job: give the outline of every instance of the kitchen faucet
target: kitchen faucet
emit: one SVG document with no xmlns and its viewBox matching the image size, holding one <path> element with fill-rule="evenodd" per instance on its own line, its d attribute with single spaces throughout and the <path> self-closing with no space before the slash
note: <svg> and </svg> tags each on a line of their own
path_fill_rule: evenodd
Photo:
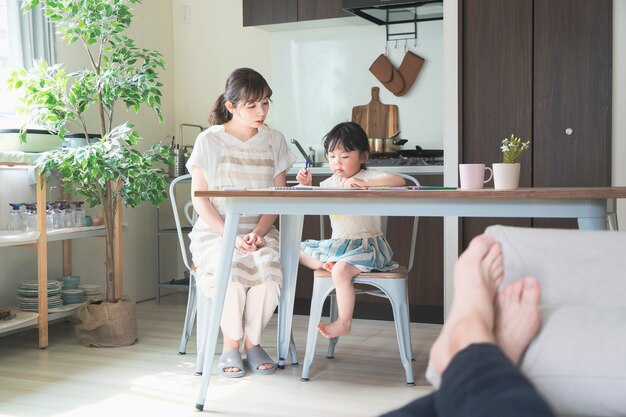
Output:
<svg viewBox="0 0 626 417">
<path fill-rule="evenodd" d="M 300 144 L 296 139 L 292 139 L 291 142 L 296 145 L 296 146 L 301 154 L 302 154 L 309 166 L 314 167 L 315 165 L 315 154 L 309 155 L 306 153 Z"/>
</svg>

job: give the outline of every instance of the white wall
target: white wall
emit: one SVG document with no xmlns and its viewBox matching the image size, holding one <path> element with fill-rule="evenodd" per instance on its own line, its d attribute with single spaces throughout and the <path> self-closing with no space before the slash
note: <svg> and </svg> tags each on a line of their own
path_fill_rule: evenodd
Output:
<svg viewBox="0 0 626 417">
<path fill-rule="evenodd" d="M 426 62 L 410 90 L 403 97 L 396 97 L 381 84 L 369 70 L 370 65 L 385 49 L 386 39 L 385 28 L 354 18 L 358 24 L 353 24 L 351 20 L 344 26 L 319 29 L 291 30 L 272 33 L 270 39 L 272 62 L 271 76 L 274 93 L 270 123 L 285 134 L 288 139 L 296 138 L 304 145 L 321 149 L 321 138 L 337 123 L 351 120 L 353 106 L 369 104 L 371 97 L 371 87 L 380 87 L 380 101 L 386 105 L 398 105 L 400 137 L 410 140 L 403 148 L 412 150 L 416 144 L 425 149 L 442 149 L 443 135 L 442 87 L 443 83 L 442 62 L 442 21 L 418 23 L 418 40 L 406 42 L 408 50 L 424 58 Z M 405 41 L 399 41 L 397 45 L 393 42 L 389 43 L 387 56 L 396 67 L 400 66 L 405 53 Z M 303 159 L 294 147 L 295 153 L 299 159 Z"/>
<path fill-rule="evenodd" d="M 251 67 L 263 74 L 271 84 L 269 33 L 258 28 L 242 28 L 242 0 L 172 0 L 172 10 L 171 14 L 173 30 L 172 37 L 174 45 L 175 73 L 174 83 L 176 87 L 175 102 L 175 116 L 176 136 L 180 135 L 178 127 L 181 123 L 197 124 L 208 127 L 208 115 L 211 105 L 224 90 L 225 82 L 231 71 L 239 67 Z M 184 129 L 184 143 L 193 144 L 198 131 L 193 129 Z M 188 24 L 182 22 L 182 7 L 188 7 L 191 18 Z"/>
</svg>

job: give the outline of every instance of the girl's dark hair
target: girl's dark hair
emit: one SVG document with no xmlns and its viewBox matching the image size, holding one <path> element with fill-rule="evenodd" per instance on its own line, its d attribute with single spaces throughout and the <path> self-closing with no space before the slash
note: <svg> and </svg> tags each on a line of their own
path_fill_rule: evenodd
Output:
<svg viewBox="0 0 626 417">
<path fill-rule="evenodd" d="M 240 101 L 247 103 L 256 102 L 271 97 L 272 91 L 267 82 L 262 75 L 250 68 L 238 68 L 231 73 L 227 79 L 224 93 L 220 95 L 213 105 L 209 115 L 209 123 L 213 125 L 216 124 L 223 124 L 232 119 L 232 114 L 226 109 L 226 102 L 229 101 L 236 107 Z"/>
<path fill-rule="evenodd" d="M 336 125 L 324 136 L 324 147 L 325 155 L 327 156 L 329 152 L 340 146 L 347 151 L 352 151 L 356 150 L 362 153 L 365 152 L 370 152 L 369 141 L 366 133 L 360 125 L 353 122 L 344 122 Z M 361 164 L 361 169 L 366 169 L 365 164 Z"/>
</svg>

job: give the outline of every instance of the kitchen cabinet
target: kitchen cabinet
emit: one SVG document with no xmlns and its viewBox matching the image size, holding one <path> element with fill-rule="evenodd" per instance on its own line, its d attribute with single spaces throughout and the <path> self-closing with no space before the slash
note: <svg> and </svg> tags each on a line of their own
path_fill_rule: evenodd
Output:
<svg viewBox="0 0 626 417">
<path fill-rule="evenodd" d="M 425 323 L 443 323 L 443 219 L 421 217 L 419 221 L 414 265 L 409 275 L 409 300 L 411 321 Z M 404 265 L 408 262 L 411 234 L 411 217 L 406 217 L 388 217 L 387 239 L 394 251 L 394 259 Z M 394 320 L 388 300 L 366 295 L 358 295 L 354 314 L 354 318 Z M 310 310 L 310 300 L 313 283 L 313 274 L 311 270 L 299 265 L 294 310 L 296 314 L 308 315 Z M 304 221 L 302 239 L 320 239 L 320 216 L 305 216 Z M 443 185 L 443 175 L 415 175 L 422 185 Z M 327 216 L 323 217 L 325 238 L 329 238 L 331 234 L 330 223 Z M 329 175 L 313 176 L 313 185 L 317 185 Z M 287 180 L 295 180 L 290 175 Z M 328 314 L 326 309 L 324 315 Z"/>
<path fill-rule="evenodd" d="M 44 177 L 37 176 L 36 192 L 37 210 L 37 232 L 32 232 L 13 235 L 3 235 L 0 241 L 0 247 L 7 247 L 14 246 L 37 249 L 37 279 L 39 291 L 37 312 L 23 311 L 14 306 L 10 307 L 12 313 L 16 314 L 15 318 L 0 322 L 0 336 L 21 330 L 34 327 L 38 329 L 38 346 L 45 349 L 48 345 L 48 322 L 74 315 L 79 304 L 69 305 L 48 309 L 47 282 L 48 282 L 47 263 L 48 259 L 47 246 L 49 242 L 58 241 L 63 241 L 63 275 L 71 275 L 71 240 L 88 237 L 104 236 L 104 226 L 61 229 L 49 231 L 46 230 L 46 189 Z M 0 166 L 16 166 L 24 164 L 9 162 L 0 162 Z"/>
<path fill-rule="evenodd" d="M 460 77 L 461 93 L 461 129 L 459 143 L 459 163 L 486 163 L 501 162 L 500 144 L 502 139 L 513 134 L 524 139 L 532 139 L 531 148 L 522 158 L 520 186 L 609 186 L 611 182 L 611 87 L 612 47 L 612 0 L 575 0 L 564 2 L 548 0 L 462 0 L 459 20 L 461 37 Z M 576 227 L 575 220 L 524 220 L 462 219 L 461 224 L 462 246 L 466 247 L 472 237 L 482 232 L 487 225 L 496 223 L 523 226 L 554 227 Z"/>
<path fill-rule="evenodd" d="M 298 0 L 298 21 L 314 20 L 319 19 L 325 19 L 341 17 L 354 16 L 350 13 L 342 10 L 341 0 Z"/>
<path fill-rule="evenodd" d="M 341 0 L 243 0 L 243 26 L 256 26 L 303 21 L 321 19 L 351 16 L 351 14 L 342 10 L 341 5 Z"/>
</svg>

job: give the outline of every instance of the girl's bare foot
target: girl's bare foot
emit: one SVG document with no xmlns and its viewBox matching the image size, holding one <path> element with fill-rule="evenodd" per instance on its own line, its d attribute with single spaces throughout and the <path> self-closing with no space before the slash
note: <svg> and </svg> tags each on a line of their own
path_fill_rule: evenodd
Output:
<svg viewBox="0 0 626 417">
<path fill-rule="evenodd" d="M 461 254 L 455 266 L 454 275 L 454 295 L 451 310 L 440 335 L 434 343 L 430 353 L 430 362 L 435 371 L 441 375 L 445 370 L 453 357 L 461 350 L 473 343 L 496 343 L 493 333 L 494 323 L 494 300 L 498 286 L 504 275 L 504 264 L 501 246 L 492 238 L 486 235 L 480 235 L 473 239 L 466 251 Z"/>
<path fill-rule="evenodd" d="M 526 277 L 510 283 L 497 297 L 496 312 L 495 339 L 498 345 L 514 364 L 519 364 L 522 356 L 527 347 L 539 330 L 541 321 L 539 310 L 539 304 L 541 295 L 538 281 L 533 277 Z"/>
<path fill-rule="evenodd" d="M 329 272 L 332 272 L 332 270 L 335 264 L 335 262 L 325 262 L 324 264 L 323 262 L 322 268 Z"/>
<path fill-rule="evenodd" d="M 345 336 L 349 334 L 351 330 L 351 322 L 345 322 L 337 320 L 333 322 L 328 324 L 326 324 L 321 322 L 316 326 L 319 332 L 325 337 L 330 339 L 336 337 Z"/>
</svg>

